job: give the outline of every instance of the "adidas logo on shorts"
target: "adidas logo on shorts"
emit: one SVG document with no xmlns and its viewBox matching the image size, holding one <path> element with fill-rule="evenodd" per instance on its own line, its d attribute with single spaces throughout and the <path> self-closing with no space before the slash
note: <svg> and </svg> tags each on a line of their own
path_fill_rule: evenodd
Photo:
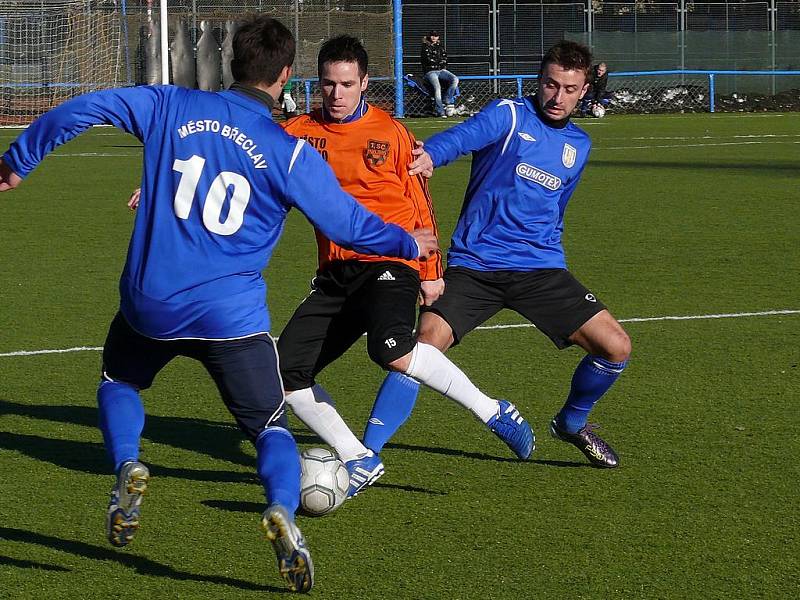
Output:
<svg viewBox="0 0 800 600">
<path fill-rule="evenodd" d="M 393 275 L 387 270 L 380 275 L 377 280 L 380 281 L 395 281 L 395 279 Z"/>
</svg>

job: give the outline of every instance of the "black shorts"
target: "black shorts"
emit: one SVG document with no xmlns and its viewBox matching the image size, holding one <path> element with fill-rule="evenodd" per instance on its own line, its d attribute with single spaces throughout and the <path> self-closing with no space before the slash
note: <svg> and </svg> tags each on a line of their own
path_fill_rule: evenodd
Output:
<svg viewBox="0 0 800 600">
<path fill-rule="evenodd" d="M 287 422 L 284 407 L 283 390 L 278 368 L 277 352 L 272 338 L 266 334 L 231 340 L 158 340 L 144 336 L 133 330 L 120 312 L 111 323 L 103 351 L 103 378 L 128 383 L 140 389 L 149 388 L 158 372 L 176 356 L 186 356 L 200 361 L 214 380 L 225 404 L 244 433 L 253 441 L 266 426 L 275 425 L 286 428 Z"/>
<path fill-rule="evenodd" d="M 278 340 L 281 373 L 286 389 L 292 391 L 313 386 L 316 375 L 329 364 L 342 355 L 363 333 L 367 332 L 367 347 L 370 358 L 382 367 L 410 352 L 416 343 L 414 332 L 418 294 L 420 289 L 419 273 L 414 269 L 401 263 L 389 261 L 374 262 L 344 261 L 331 265 L 313 279 L 311 292 L 295 312 Z"/>
<path fill-rule="evenodd" d="M 444 272 L 445 288 L 444 294 L 430 307 L 423 307 L 421 311 L 432 311 L 445 319 L 452 329 L 456 344 L 467 334 L 504 308 L 514 310 L 530 321 L 561 349 L 572 345 L 568 338 L 591 318 L 606 307 L 566 269 L 551 269 L 528 272 L 508 271 L 479 271 L 462 267 L 448 267 Z"/>
</svg>

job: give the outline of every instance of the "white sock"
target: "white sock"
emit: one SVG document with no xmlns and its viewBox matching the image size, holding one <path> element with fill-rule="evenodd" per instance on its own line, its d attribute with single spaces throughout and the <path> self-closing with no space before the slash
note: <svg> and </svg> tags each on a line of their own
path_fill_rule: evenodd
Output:
<svg viewBox="0 0 800 600">
<path fill-rule="evenodd" d="M 413 350 L 410 364 L 406 374 L 457 402 L 472 412 L 477 418 L 486 423 L 499 412 L 499 403 L 481 392 L 458 367 L 454 364 L 440 351 L 434 346 L 423 343 L 417 343 Z"/>
<path fill-rule="evenodd" d="M 336 410 L 333 401 L 324 389 L 316 383 L 312 388 L 307 388 L 290 392 L 285 398 L 295 415 L 325 442 L 334 448 L 340 459 L 344 462 L 358 458 L 363 458 L 371 453 L 352 432 Z"/>
</svg>

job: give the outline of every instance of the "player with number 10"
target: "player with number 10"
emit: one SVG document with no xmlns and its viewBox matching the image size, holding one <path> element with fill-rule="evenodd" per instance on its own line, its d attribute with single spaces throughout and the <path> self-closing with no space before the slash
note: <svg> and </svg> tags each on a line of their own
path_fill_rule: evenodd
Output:
<svg viewBox="0 0 800 600">
<path fill-rule="evenodd" d="M 240 428 L 255 443 L 258 469 L 268 504 L 260 523 L 275 549 L 281 573 L 293 591 L 308 591 L 313 583 L 313 566 L 304 539 L 294 522 L 300 491 L 300 466 L 296 443 L 287 428 L 283 394 L 265 299 L 266 285 L 261 275 L 279 238 L 289 209 L 296 206 L 330 239 L 361 252 L 413 259 L 433 254 L 438 248 L 434 234 L 424 229 L 409 234 L 396 225 L 387 225 L 344 193 L 323 158 L 305 142 L 285 134 L 270 118 L 274 101 L 289 78 L 296 47 L 291 33 L 279 22 L 261 15 L 247 21 L 234 37 L 232 70 L 237 81 L 229 90 L 215 93 L 165 86 L 113 89 L 81 96 L 57 107 L 33 123 L 10 147 L 0 162 L 0 192 L 15 188 L 49 152 L 96 124 L 111 124 L 136 136 L 144 145 L 142 192 L 125 266 L 120 282 L 120 309 L 112 322 L 104 348 L 102 374 L 97 394 L 100 424 L 117 476 L 107 514 L 107 537 L 115 547 L 128 544 L 139 525 L 141 499 L 149 484 L 149 469 L 139 461 L 139 444 L 146 417 L 139 391 L 150 387 L 156 374 L 176 355 L 198 359 L 208 371 Z"/>
</svg>

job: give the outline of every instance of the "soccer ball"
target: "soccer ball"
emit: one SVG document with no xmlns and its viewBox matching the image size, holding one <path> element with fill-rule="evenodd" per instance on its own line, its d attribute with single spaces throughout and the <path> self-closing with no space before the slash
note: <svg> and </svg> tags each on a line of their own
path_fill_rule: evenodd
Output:
<svg viewBox="0 0 800 600">
<path fill-rule="evenodd" d="M 314 516 L 320 516 L 330 513 L 340 506 L 346 498 L 349 487 L 349 474 L 343 462 L 332 452 L 323 448 L 310 448 L 301 453 L 301 506 L 306 514 Z"/>
<path fill-rule="evenodd" d="M 445 113 L 444 113 L 446 117 L 452 117 L 456 114 L 455 107 L 452 105 L 447 105 L 445 108 Z"/>
<path fill-rule="evenodd" d="M 597 118 L 603 118 L 606 112 L 604 107 L 600 104 L 595 104 L 592 109 L 592 114 Z"/>
</svg>

